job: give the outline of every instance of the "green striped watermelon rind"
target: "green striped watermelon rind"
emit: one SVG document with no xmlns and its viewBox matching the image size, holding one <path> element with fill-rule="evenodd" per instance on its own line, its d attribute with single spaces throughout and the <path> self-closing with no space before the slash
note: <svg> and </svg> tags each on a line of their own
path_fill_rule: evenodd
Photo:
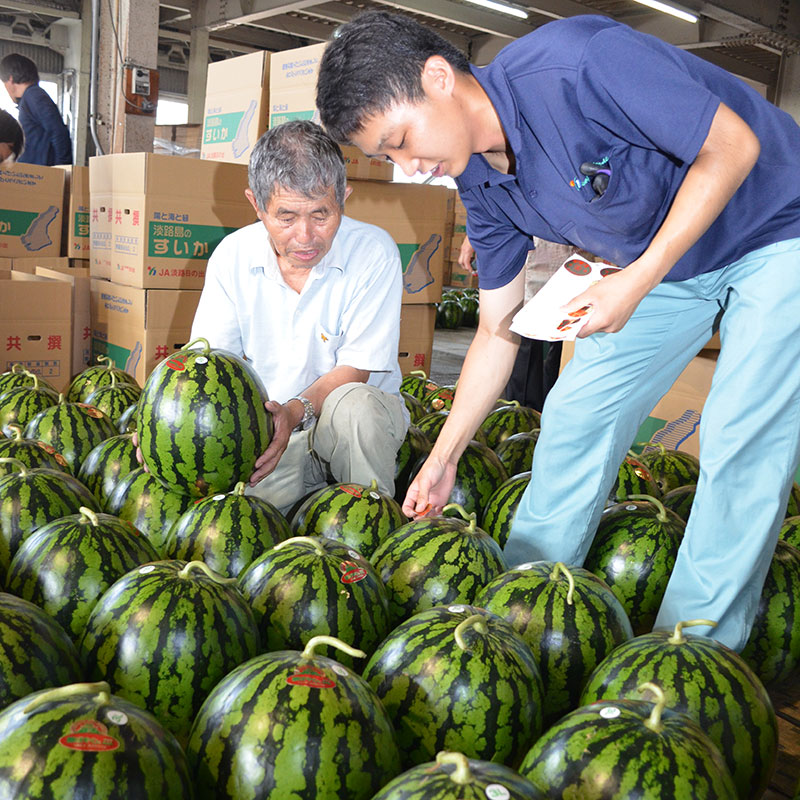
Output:
<svg viewBox="0 0 800 800">
<path fill-rule="evenodd" d="M 525 490 L 530 482 L 531 472 L 527 471 L 510 477 L 492 494 L 481 515 L 481 527 L 495 539 L 501 547 L 505 547 L 519 503 Z"/>
</svg>

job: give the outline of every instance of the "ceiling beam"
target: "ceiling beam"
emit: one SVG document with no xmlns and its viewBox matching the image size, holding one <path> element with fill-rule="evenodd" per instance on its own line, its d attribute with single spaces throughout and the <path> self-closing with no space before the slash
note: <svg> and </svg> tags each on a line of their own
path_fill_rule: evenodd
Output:
<svg viewBox="0 0 800 800">
<path fill-rule="evenodd" d="M 769 87 L 774 87 L 777 76 L 774 72 L 757 66 L 716 50 L 693 48 L 692 53 L 734 74 L 751 80 Z"/>
<path fill-rule="evenodd" d="M 288 15 L 263 18 L 257 22 L 249 23 L 246 27 L 252 30 L 269 31 L 311 40 L 317 42 L 329 40 L 335 29 L 335 25 L 318 22 Z"/>
<path fill-rule="evenodd" d="M 28 2 L 24 2 L 21 0 L 0 0 L 0 10 L 7 9 L 13 11 L 21 11 L 31 14 L 56 17 L 62 19 L 80 19 L 80 13 L 73 10 L 38 3 Z"/>
<path fill-rule="evenodd" d="M 597 14 L 604 15 L 603 12 L 598 11 L 586 6 L 572 0 L 522 0 L 522 5 L 532 13 L 556 19 L 560 19 L 573 16 L 589 14 Z"/>
<path fill-rule="evenodd" d="M 253 23 L 266 18 L 283 15 L 293 11 L 299 11 L 322 3 L 325 0 L 209 0 L 207 8 L 207 23 L 205 27 L 210 30 L 231 25 L 237 25 Z"/>
<path fill-rule="evenodd" d="M 690 7 L 695 8 L 703 15 L 715 20 L 726 23 L 743 31 L 754 32 L 767 29 L 794 37 L 800 37 L 800 4 L 791 0 L 784 4 L 777 1 L 769 2 L 762 0 L 714 0 L 710 2 L 703 0 L 694 0 Z"/>
</svg>

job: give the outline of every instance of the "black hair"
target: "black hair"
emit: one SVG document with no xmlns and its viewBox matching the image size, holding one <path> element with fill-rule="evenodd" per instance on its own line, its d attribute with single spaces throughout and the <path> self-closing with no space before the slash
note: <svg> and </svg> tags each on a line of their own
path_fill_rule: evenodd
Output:
<svg viewBox="0 0 800 800">
<path fill-rule="evenodd" d="M 4 57 L 0 62 L 0 79 L 4 82 L 10 78 L 16 83 L 27 83 L 38 84 L 39 80 L 39 74 L 35 63 L 30 59 L 20 54 L 13 53 Z"/>
<path fill-rule="evenodd" d="M 383 11 L 369 11 L 360 14 L 340 27 L 324 51 L 318 76 L 316 102 L 323 125 L 333 138 L 342 143 L 351 143 L 351 136 L 361 130 L 366 119 L 375 114 L 384 112 L 397 102 L 418 102 L 425 98 L 421 78 L 425 62 L 433 55 L 443 56 L 458 72 L 469 73 L 469 63 L 465 55 L 438 34 L 408 17 Z"/>
<path fill-rule="evenodd" d="M 19 157 L 23 149 L 24 144 L 24 140 L 22 128 L 17 121 L 11 114 L 4 110 L 0 110 L 0 142 L 10 144 L 14 155 L 15 159 Z"/>
</svg>

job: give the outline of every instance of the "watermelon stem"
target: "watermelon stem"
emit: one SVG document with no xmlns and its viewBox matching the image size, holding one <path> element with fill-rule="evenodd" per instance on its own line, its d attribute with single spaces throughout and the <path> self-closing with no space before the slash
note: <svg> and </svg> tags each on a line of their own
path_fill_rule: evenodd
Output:
<svg viewBox="0 0 800 800">
<path fill-rule="evenodd" d="M 226 578 L 213 571 L 205 562 L 199 560 L 195 560 L 187 563 L 178 573 L 178 577 L 183 578 L 188 578 L 194 571 L 199 570 L 216 583 L 223 585 L 236 584 L 237 578 Z"/>
<path fill-rule="evenodd" d="M 477 525 L 477 521 L 476 514 L 473 512 L 467 513 L 463 507 L 457 503 L 450 503 L 443 507 L 443 512 L 444 512 L 450 509 L 456 509 L 462 518 L 470 523 L 467 530 L 471 532 L 475 530 Z"/>
<path fill-rule="evenodd" d="M 657 518 L 660 522 L 664 523 L 668 521 L 668 517 L 666 509 L 662 503 L 656 498 L 652 496 L 644 494 L 632 494 L 627 496 L 629 500 L 643 500 L 652 503 L 658 509 Z"/>
<path fill-rule="evenodd" d="M 660 733 L 663 729 L 662 717 L 663 711 L 666 706 L 666 696 L 660 687 L 655 684 L 650 682 L 646 682 L 637 687 L 637 691 L 642 692 L 649 690 L 656 696 L 656 701 L 649 717 L 644 723 L 645 727 L 656 733 Z"/>
<path fill-rule="evenodd" d="M 11 464 L 18 470 L 21 475 L 27 475 L 27 468 L 25 464 L 18 459 L 11 457 L 2 457 L 0 460 L 0 464 Z"/>
<path fill-rule="evenodd" d="M 454 634 L 455 639 L 458 646 L 463 652 L 469 649 L 463 637 L 464 631 L 468 628 L 472 628 L 482 634 L 488 633 L 488 628 L 484 616 L 479 614 L 473 614 L 461 622 L 456 628 Z"/>
<path fill-rule="evenodd" d="M 231 494 L 238 496 L 244 496 L 246 487 L 246 483 L 243 481 L 239 481 L 241 482 L 237 482 Z"/>
<path fill-rule="evenodd" d="M 32 389 L 35 391 L 38 390 L 38 386 L 39 382 L 38 377 L 35 373 L 27 370 L 23 370 L 24 374 L 33 379 L 33 385 Z"/>
<path fill-rule="evenodd" d="M 23 365 L 19 362 L 15 362 L 12 366 L 10 370 L 12 374 L 20 374 L 18 373 L 24 370 L 24 369 Z"/>
<path fill-rule="evenodd" d="M 296 536 L 297 537 L 292 537 L 276 544 L 273 549 L 278 550 L 291 543 L 303 542 L 312 546 L 318 555 L 322 556 L 327 555 L 318 537 Z"/>
<path fill-rule="evenodd" d="M 23 713 L 28 714 L 40 706 L 48 702 L 71 698 L 78 695 L 95 694 L 98 704 L 102 705 L 109 704 L 111 697 L 111 689 L 106 681 L 90 683 L 77 683 L 54 688 L 43 692 L 24 707 Z"/>
<path fill-rule="evenodd" d="M 705 619 L 695 619 L 697 620 L 685 621 L 681 621 L 677 622 L 672 636 L 667 641 L 671 644 L 682 644 L 686 642 L 686 639 L 681 632 L 684 627 L 690 627 L 698 625 L 704 625 L 712 627 L 717 627 L 717 622 Z"/>
<path fill-rule="evenodd" d="M 421 370 L 413 370 L 408 373 L 408 374 L 412 376 L 418 376 L 422 378 L 423 380 L 427 380 L 427 375 L 425 371 Z"/>
<path fill-rule="evenodd" d="M 7 428 L 13 431 L 14 435 L 14 441 L 21 441 L 23 437 L 22 434 L 23 434 L 22 427 L 14 423 L 7 424 Z"/>
<path fill-rule="evenodd" d="M 303 658 L 312 658 L 315 654 L 315 647 L 322 645 L 328 645 L 336 648 L 354 657 L 363 658 L 367 656 L 364 651 L 351 647 L 341 640 L 335 637 L 324 635 L 320 635 L 311 638 L 307 643 L 302 653 Z"/>
<path fill-rule="evenodd" d="M 208 355 L 211 351 L 211 347 L 209 342 L 206 338 L 198 337 L 187 344 L 181 349 L 184 351 L 192 349 L 195 344 L 199 343 L 203 343 L 204 347 L 204 354 Z"/>
<path fill-rule="evenodd" d="M 570 570 L 561 562 L 557 562 L 554 567 L 549 577 L 552 580 L 557 580 L 559 576 L 559 572 L 562 572 L 567 579 L 569 586 L 566 601 L 568 605 L 573 605 L 573 601 L 575 586 L 574 578 Z"/>
<path fill-rule="evenodd" d="M 98 355 L 95 360 L 102 365 L 104 365 L 107 369 L 111 368 L 113 364 L 112 360 L 109 356 L 105 355 Z"/>
<path fill-rule="evenodd" d="M 466 785 L 473 782 L 473 777 L 469 767 L 469 763 L 467 757 L 463 754 L 459 752 L 440 751 L 436 756 L 436 765 L 454 764 L 456 768 L 449 776 L 451 780 L 458 785 Z"/>
<path fill-rule="evenodd" d="M 81 515 L 89 521 L 94 527 L 98 527 L 98 518 L 96 513 L 89 508 L 82 505 L 79 509 Z"/>
</svg>

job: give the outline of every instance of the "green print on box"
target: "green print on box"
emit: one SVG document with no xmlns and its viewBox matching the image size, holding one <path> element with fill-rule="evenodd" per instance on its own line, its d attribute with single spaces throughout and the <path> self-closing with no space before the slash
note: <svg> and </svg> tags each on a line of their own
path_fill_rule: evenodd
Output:
<svg viewBox="0 0 800 800">
<path fill-rule="evenodd" d="M 203 224 L 167 223 L 160 221 L 150 221 L 148 229 L 148 256 L 160 258 L 191 259 L 207 260 L 221 240 L 238 228 Z"/>
<path fill-rule="evenodd" d="M 203 143 L 208 144 L 230 142 L 235 138 L 244 113 L 243 111 L 217 114 L 211 115 L 206 117 L 203 135 Z"/>
</svg>

